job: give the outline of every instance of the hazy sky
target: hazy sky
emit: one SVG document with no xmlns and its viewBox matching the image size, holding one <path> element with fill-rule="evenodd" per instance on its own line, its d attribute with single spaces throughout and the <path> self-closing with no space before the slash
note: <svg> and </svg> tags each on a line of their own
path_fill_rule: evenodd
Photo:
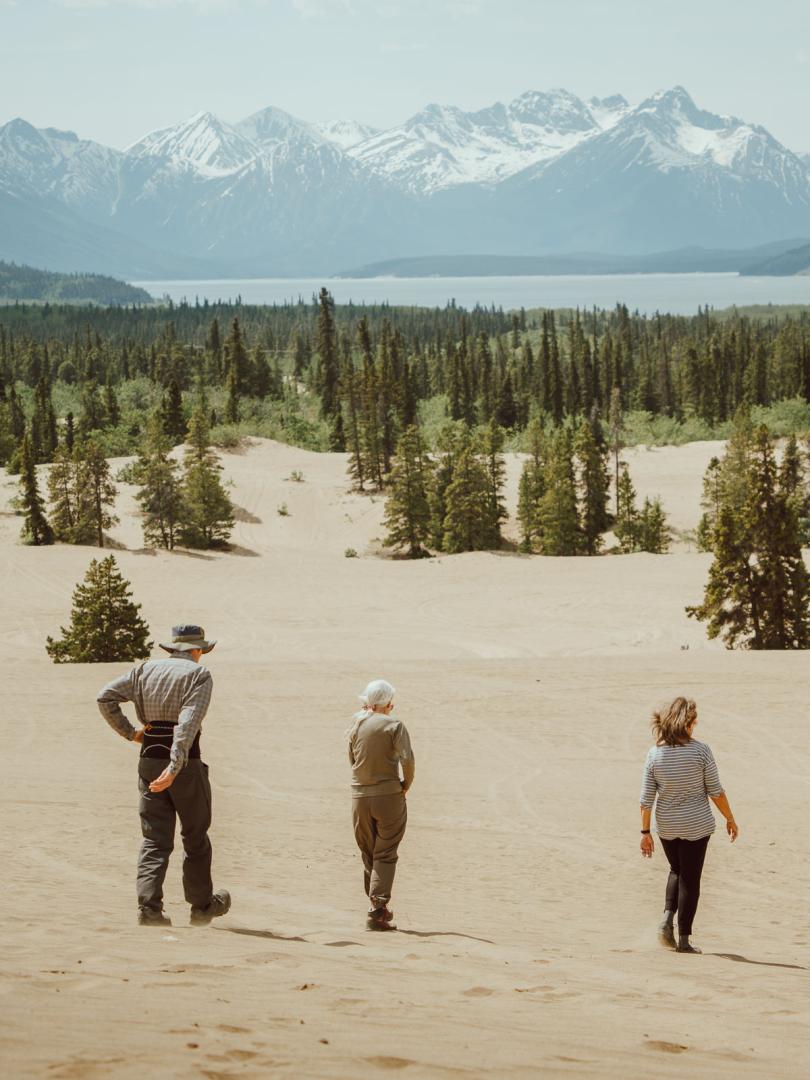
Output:
<svg viewBox="0 0 810 1080">
<path fill-rule="evenodd" d="M 0 123 L 19 115 L 38 126 L 68 128 L 109 145 L 124 147 L 148 131 L 170 125 L 203 108 L 233 122 L 268 104 L 310 120 L 354 118 L 380 126 L 393 125 L 432 101 L 475 108 L 514 97 L 526 90 L 562 86 L 584 97 L 620 92 L 634 102 L 661 88 L 683 83 L 700 106 L 763 124 L 792 149 L 810 152 L 810 2 L 804 0 L 413 0 L 0 0 Z"/>
</svg>

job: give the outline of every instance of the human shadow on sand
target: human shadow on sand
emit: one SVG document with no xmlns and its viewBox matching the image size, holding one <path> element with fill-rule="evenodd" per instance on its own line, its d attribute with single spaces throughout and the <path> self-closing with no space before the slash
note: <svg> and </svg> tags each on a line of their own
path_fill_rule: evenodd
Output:
<svg viewBox="0 0 810 1080">
<path fill-rule="evenodd" d="M 400 928 L 397 933 L 426 938 L 441 936 L 450 936 L 457 937 L 489 944 L 496 944 L 492 940 L 457 932 L 447 931 L 421 931 L 410 929 L 404 929 Z"/>
<path fill-rule="evenodd" d="M 242 935 L 266 939 L 296 942 L 307 942 L 306 938 L 299 936 L 291 936 L 268 930 L 257 930 L 248 928 L 230 927 L 217 927 L 216 930 Z"/>
<path fill-rule="evenodd" d="M 805 966 L 795 964 L 752 960 L 739 954 L 725 953 L 709 953 L 708 955 L 728 959 L 732 961 L 762 966 L 800 970 L 808 970 Z"/>
</svg>

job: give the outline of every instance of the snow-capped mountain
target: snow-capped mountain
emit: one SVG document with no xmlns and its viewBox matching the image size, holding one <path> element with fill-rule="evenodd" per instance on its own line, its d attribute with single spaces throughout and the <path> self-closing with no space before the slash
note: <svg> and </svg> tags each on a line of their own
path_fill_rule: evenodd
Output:
<svg viewBox="0 0 810 1080">
<path fill-rule="evenodd" d="M 627 112 L 611 128 L 582 140 L 569 153 L 536 164 L 509 179 L 495 192 L 498 208 L 525 220 L 536 207 L 543 207 L 542 236 L 550 245 L 570 244 L 572 249 L 650 251 L 690 244 L 739 247 L 795 235 L 810 234 L 810 178 L 801 161 L 762 128 L 700 110 L 682 87 L 655 94 Z"/>
<path fill-rule="evenodd" d="M 429 194 L 462 184 L 494 185 L 534 163 L 556 157 L 571 149 L 584 139 L 617 123 L 629 106 L 622 97 L 586 103 L 564 89 L 547 93 L 527 92 L 505 106 L 500 103 L 475 112 L 466 112 L 456 107 L 431 104 L 401 125 L 383 132 L 351 147 L 348 152 L 379 175 L 415 194 Z"/>
<path fill-rule="evenodd" d="M 381 130 L 368 124 L 363 124 L 357 121 L 344 121 L 319 122 L 313 126 L 323 137 L 339 146 L 343 149 L 347 150 L 379 134 Z"/>
<path fill-rule="evenodd" d="M 122 153 L 55 129 L 36 129 L 19 118 L 0 128 L 0 255 L 59 269 L 89 269 L 132 276 L 178 274 L 329 274 L 356 264 L 401 256 L 482 252 L 519 255 L 569 251 L 648 252 L 687 245 L 741 247 L 810 234 L 810 171 L 807 158 L 792 153 L 761 127 L 699 109 L 684 89 L 676 86 L 632 106 L 620 95 L 586 101 L 565 90 L 529 91 L 509 102 L 473 111 L 432 103 L 404 122 L 381 132 L 354 121 L 313 123 L 271 106 L 233 124 L 206 112 L 145 136 Z"/>
<path fill-rule="evenodd" d="M 122 156 L 121 152 L 91 141 L 79 139 L 74 133 L 51 128 L 37 129 L 18 117 L 0 127 L 0 189 L 22 196 L 44 198 L 79 209 L 83 206 L 100 209 L 109 205 L 115 196 L 117 171 Z"/>
<path fill-rule="evenodd" d="M 200 177 L 215 178 L 232 174 L 257 156 L 256 144 L 209 112 L 199 112 L 182 123 L 150 133 L 128 148 L 125 154 L 129 162 L 145 163 L 149 167 L 172 170 L 179 173 L 190 172 Z"/>
</svg>

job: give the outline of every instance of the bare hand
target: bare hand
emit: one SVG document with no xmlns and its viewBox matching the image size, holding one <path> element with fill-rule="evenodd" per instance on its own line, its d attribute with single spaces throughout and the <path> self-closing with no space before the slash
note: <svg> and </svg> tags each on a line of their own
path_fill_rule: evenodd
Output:
<svg viewBox="0 0 810 1080">
<path fill-rule="evenodd" d="M 149 790 L 154 793 L 160 792 L 170 787 L 177 774 L 170 771 L 168 766 L 149 786 Z"/>
<path fill-rule="evenodd" d="M 739 830 L 735 820 L 733 819 L 726 821 L 726 829 L 732 843 L 736 840 L 739 834 Z"/>
<path fill-rule="evenodd" d="M 654 844 L 652 836 L 647 834 L 641 836 L 640 847 L 642 856 L 646 858 L 651 858 L 654 851 Z"/>
<path fill-rule="evenodd" d="M 144 728 L 139 728 L 132 737 L 131 741 L 135 743 L 142 743 L 146 729 Z"/>
</svg>

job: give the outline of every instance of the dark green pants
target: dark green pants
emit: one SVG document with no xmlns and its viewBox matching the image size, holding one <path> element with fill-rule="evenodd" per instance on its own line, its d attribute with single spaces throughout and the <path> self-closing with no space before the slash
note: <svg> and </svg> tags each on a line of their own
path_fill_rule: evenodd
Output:
<svg viewBox="0 0 810 1080">
<path fill-rule="evenodd" d="M 174 845 L 176 820 L 179 816 L 184 851 L 183 872 L 184 897 L 193 907 L 206 907 L 210 901 L 213 893 L 211 873 L 212 851 L 208 833 L 211 822 L 211 791 L 207 766 L 199 759 L 190 759 L 167 790 L 156 793 L 149 792 L 149 783 L 157 778 L 168 764 L 167 760 L 143 757 L 139 761 L 139 808 L 143 838 L 137 869 L 137 893 L 139 906 L 158 910 L 162 908 L 164 880 Z"/>
</svg>

